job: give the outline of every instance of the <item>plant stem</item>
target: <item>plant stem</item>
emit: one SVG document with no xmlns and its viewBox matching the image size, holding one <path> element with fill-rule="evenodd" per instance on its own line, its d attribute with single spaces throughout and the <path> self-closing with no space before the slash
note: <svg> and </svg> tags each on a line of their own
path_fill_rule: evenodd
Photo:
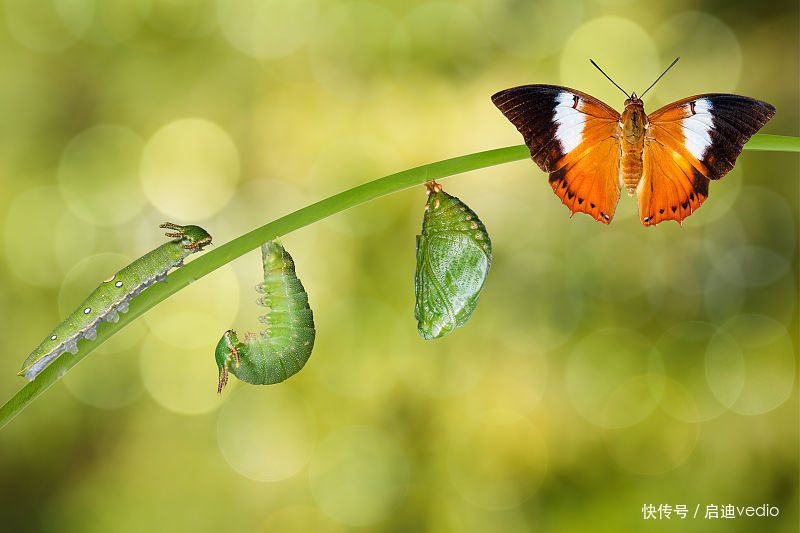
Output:
<svg viewBox="0 0 800 533">
<path fill-rule="evenodd" d="M 770 151 L 800 152 L 800 138 L 788 136 L 763 134 L 756 134 L 745 144 L 744 149 L 753 150 Z"/>
<path fill-rule="evenodd" d="M 469 171 L 529 158 L 527 146 L 518 145 L 453 158 L 398 172 L 352 188 L 322 200 L 282 217 L 215 248 L 169 274 L 165 283 L 150 287 L 131 301 L 128 313 L 120 316 L 119 322 L 101 324 L 94 341 L 81 340 L 79 353 L 75 354 L 65 352 L 46 368 L 31 382 L 27 384 L 0 408 L 0 429 L 37 397 L 74 366 L 110 337 L 151 308 L 196 280 L 252 250 L 257 248 L 263 243 L 347 209 L 388 194 L 418 185 L 432 179 L 439 179 Z M 800 138 L 771 135 L 755 135 L 745 147 L 746 149 L 800 152 Z"/>
</svg>

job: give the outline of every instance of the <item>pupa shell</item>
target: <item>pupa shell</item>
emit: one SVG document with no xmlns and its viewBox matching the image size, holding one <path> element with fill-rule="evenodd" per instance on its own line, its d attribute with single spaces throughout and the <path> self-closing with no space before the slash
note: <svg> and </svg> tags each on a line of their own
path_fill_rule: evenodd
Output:
<svg viewBox="0 0 800 533">
<path fill-rule="evenodd" d="M 421 234 L 416 238 L 415 307 L 415 316 L 420 334 L 426 340 L 438 338 L 450 333 L 467 322 L 475 310 L 491 264 L 492 256 L 490 239 L 484 225 L 475 213 L 459 199 L 444 192 L 439 184 L 430 181 L 427 185 L 428 194 Z"/>
</svg>

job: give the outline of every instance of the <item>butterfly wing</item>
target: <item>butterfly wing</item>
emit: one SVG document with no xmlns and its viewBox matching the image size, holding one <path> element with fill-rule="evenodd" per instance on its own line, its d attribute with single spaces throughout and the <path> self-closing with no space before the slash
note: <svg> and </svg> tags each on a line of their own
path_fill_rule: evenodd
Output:
<svg viewBox="0 0 800 533">
<path fill-rule="evenodd" d="M 620 116 L 618 112 L 590 95 L 565 87 L 549 85 L 526 85 L 501 91 L 492 96 L 492 101 L 521 133 L 534 161 L 546 172 L 550 173 L 550 186 L 571 212 L 584 212 L 607 224 L 612 220 L 622 185 L 619 176 L 620 153 L 619 122 Z"/>
<path fill-rule="evenodd" d="M 775 107 L 751 98 L 730 94 L 704 94 L 683 99 L 663 107 L 649 115 L 643 158 L 643 176 L 638 188 L 638 199 L 640 219 L 644 225 L 654 225 L 664 220 L 682 221 L 701 205 L 708 195 L 709 180 L 720 179 L 732 169 L 745 143 L 775 114 Z"/>
</svg>

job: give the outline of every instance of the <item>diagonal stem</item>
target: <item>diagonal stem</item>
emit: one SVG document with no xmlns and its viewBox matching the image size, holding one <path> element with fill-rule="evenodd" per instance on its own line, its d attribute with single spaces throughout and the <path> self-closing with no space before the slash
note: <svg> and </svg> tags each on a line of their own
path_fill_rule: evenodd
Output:
<svg viewBox="0 0 800 533">
<path fill-rule="evenodd" d="M 196 280 L 252 250 L 256 249 L 263 243 L 365 202 L 435 179 L 440 179 L 461 173 L 529 158 L 529 151 L 525 145 L 517 145 L 451 158 L 406 170 L 365 183 L 329 197 L 284 216 L 236 238 L 206 253 L 168 275 L 167 282 L 148 288 L 130 302 L 129 313 L 121 315 L 118 323 L 104 323 L 98 330 L 96 339 L 90 342 L 82 341 L 77 355 L 65 352 L 46 368 L 31 382 L 27 384 L 0 408 L 0 429 L 69 370 L 109 338 L 151 308 Z M 761 134 L 755 136 L 745 145 L 745 149 L 800 152 L 800 138 Z"/>
</svg>

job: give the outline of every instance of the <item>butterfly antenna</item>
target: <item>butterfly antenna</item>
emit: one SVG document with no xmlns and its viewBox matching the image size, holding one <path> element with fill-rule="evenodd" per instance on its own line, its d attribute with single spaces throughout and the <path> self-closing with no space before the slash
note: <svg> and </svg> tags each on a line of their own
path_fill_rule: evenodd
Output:
<svg viewBox="0 0 800 533">
<path fill-rule="evenodd" d="M 672 68 L 677 62 L 680 58 L 681 57 L 676 57 L 676 58 L 664 72 L 655 80 L 651 86 L 646 89 L 639 97 L 641 99 L 644 95 L 647 92 Z"/>
<path fill-rule="evenodd" d="M 590 62 L 614 85 L 619 89 L 630 99 L 630 95 L 625 91 L 610 78 L 592 59 L 590 59 Z"/>
</svg>

